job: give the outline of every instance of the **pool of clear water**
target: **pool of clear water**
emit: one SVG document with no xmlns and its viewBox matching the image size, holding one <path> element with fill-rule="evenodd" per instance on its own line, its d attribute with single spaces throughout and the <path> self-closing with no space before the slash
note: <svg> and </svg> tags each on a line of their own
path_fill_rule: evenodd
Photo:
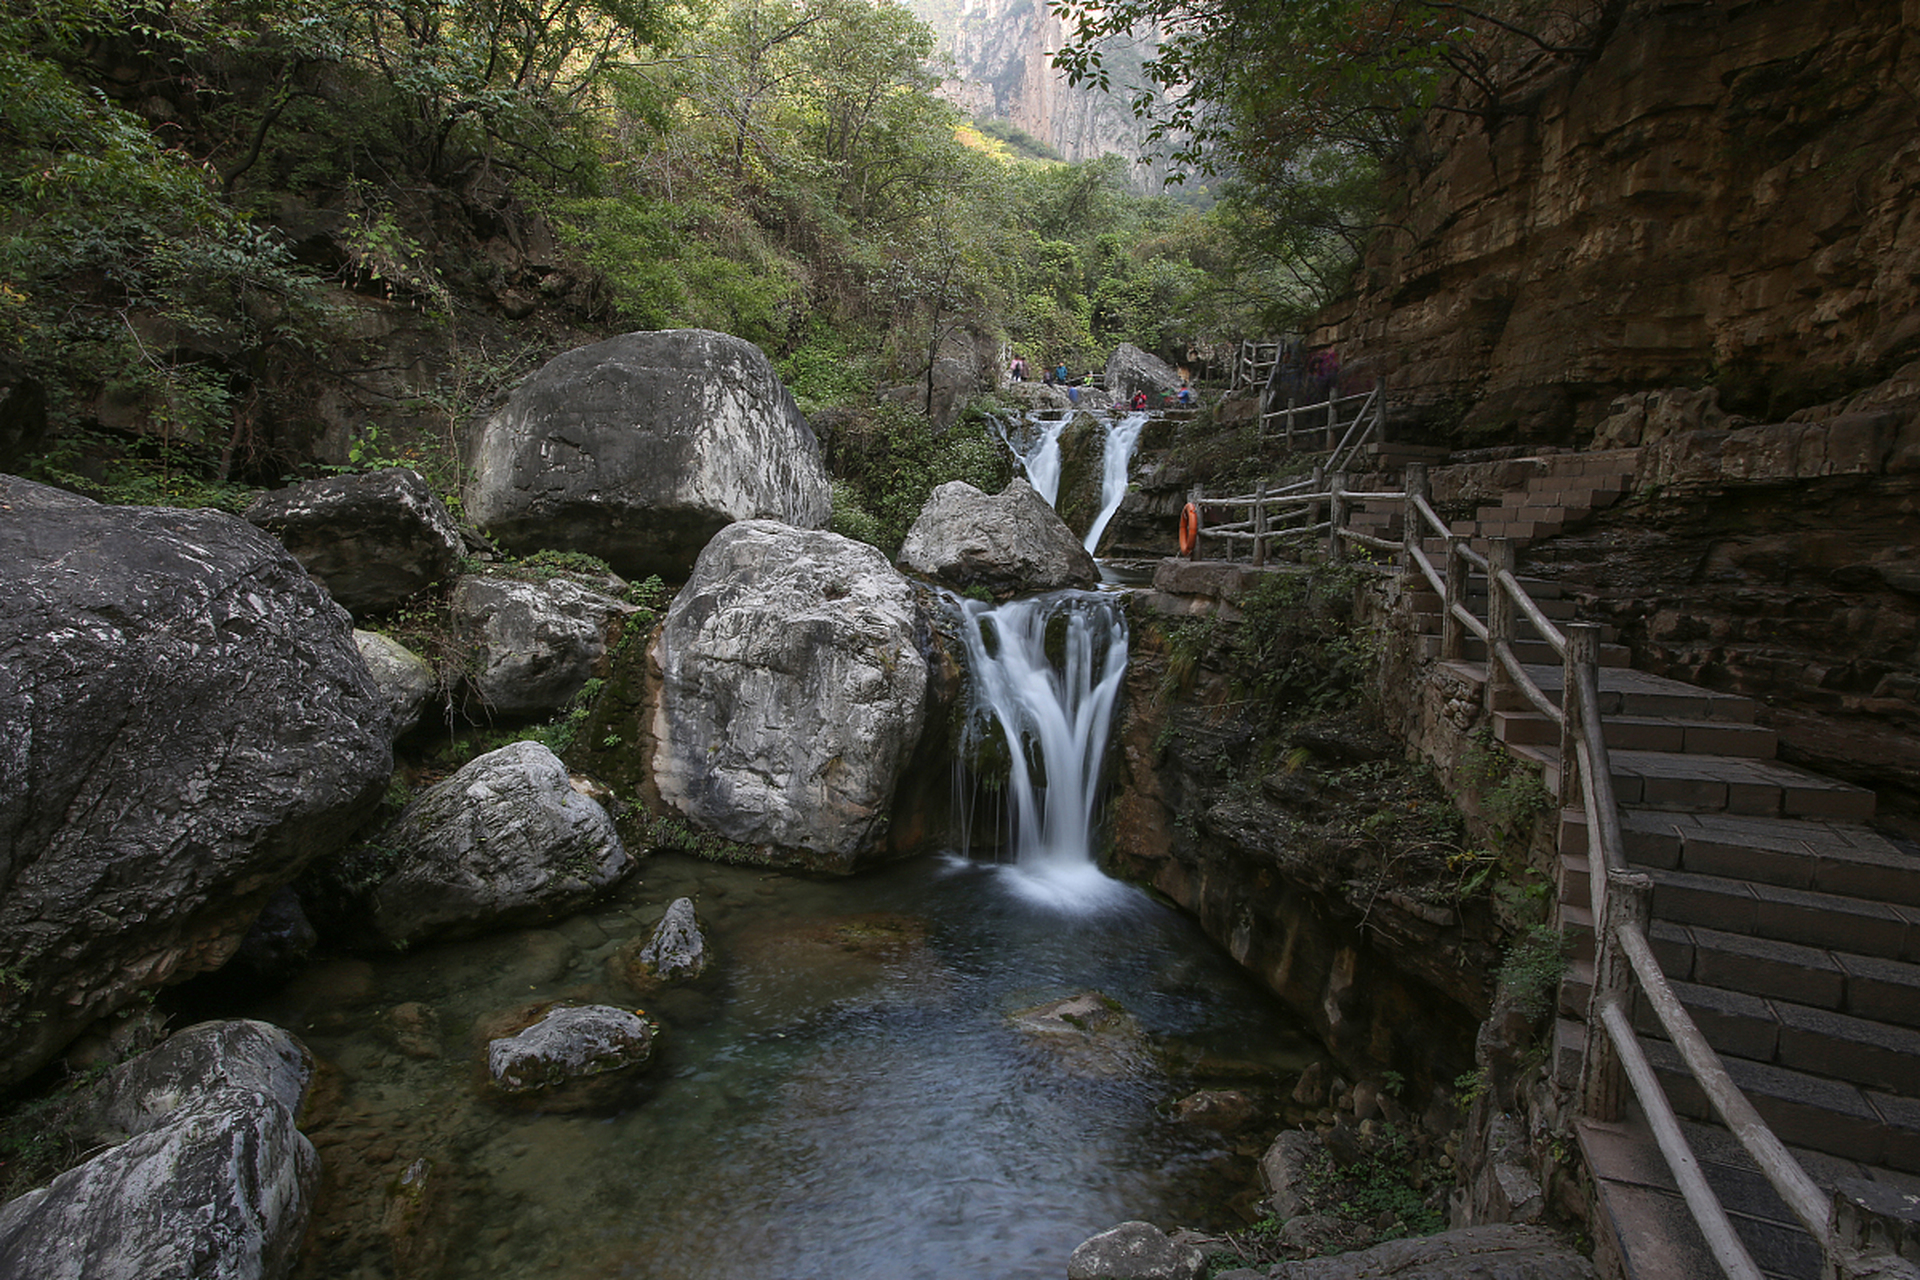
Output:
<svg viewBox="0 0 1920 1280">
<path fill-rule="evenodd" d="M 553 926 L 371 959 L 323 961 L 252 1012 L 296 1029 L 323 1063 L 314 1132 L 330 1171 L 306 1273 L 369 1280 L 436 1259 L 451 1277 L 547 1276 L 703 1280 L 1058 1279 L 1079 1241 L 1124 1219 L 1222 1226 L 1222 1200 L 1252 1163 L 1223 1136 L 1173 1117 L 1170 1103 L 1199 1086 L 1259 1087 L 1303 1066 L 1315 1049 L 1286 1013 L 1186 918 L 1136 891 L 1102 880 L 1041 883 L 1010 867 L 935 856 L 833 881 L 656 856 L 608 901 Z M 660 1056 L 636 1105 L 610 1118 L 503 1111 L 480 1096 L 481 1022 L 502 1010 L 559 997 L 643 1008 L 664 1026 Z M 700 984 L 645 997 L 623 986 L 610 961 L 680 895 L 693 897 L 719 960 Z M 1138 1024 L 1137 1043 L 1092 1052 L 1018 1025 L 1017 1012 L 1086 991 L 1102 994 Z M 399 1171 L 425 1157 L 433 1194 L 414 1219 L 395 1212 Z"/>
</svg>

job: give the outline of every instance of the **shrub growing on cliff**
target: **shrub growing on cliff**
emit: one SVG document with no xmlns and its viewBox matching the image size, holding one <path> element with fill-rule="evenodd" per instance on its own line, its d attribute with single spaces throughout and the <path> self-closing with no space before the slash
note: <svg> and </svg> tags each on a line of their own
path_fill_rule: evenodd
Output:
<svg viewBox="0 0 1920 1280">
<path fill-rule="evenodd" d="M 1235 634 L 1248 693 L 1272 714 L 1323 711 L 1370 702 L 1373 673 L 1379 654 L 1379 639 L 1371 629 L 1353 626 L 1354 595 L 1371 577 L 1362 568 L 1317 563 L 1297 571 L 1270 574 L 1243 602 L 1243 619 Z"/>
</svg>

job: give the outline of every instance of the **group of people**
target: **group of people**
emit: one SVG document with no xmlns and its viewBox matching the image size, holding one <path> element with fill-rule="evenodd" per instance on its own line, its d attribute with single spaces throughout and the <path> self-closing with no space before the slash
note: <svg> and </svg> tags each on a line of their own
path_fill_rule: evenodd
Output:
<svg viewBox="0 0 1920 1280">
<path fill-rule="evenodd" d="M 1045 370 L 1043 381 L 1045 385 L 1064 387 L 1071 404 L 1079 405 L 1081 397 L 1081 388 L 1089 383 L 1092 374 L 1085 374 L 1076 379 L 1070 376 L 1065 362 Z M 1166 402 L 1189 407 L 1194 401 L 1194 392 L 1184 377 L 1176 389 L 1166 394 Z M 1146 390 L 1140 390 L 1128 401 L 1116 400 L 1112 408 L 1129 408 L 1143 412 L 1151 406 L 1151 398 Z M 1026 382 L 1030 376 L 1029 365 L 1023 356 L 1017 354 L 1012 357 L 1009 373 L 1012 382 Z"/>
</svg>

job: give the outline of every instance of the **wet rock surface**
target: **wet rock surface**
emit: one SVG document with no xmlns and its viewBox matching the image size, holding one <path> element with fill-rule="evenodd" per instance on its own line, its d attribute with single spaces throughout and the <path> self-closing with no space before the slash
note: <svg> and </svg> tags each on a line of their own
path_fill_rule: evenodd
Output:
<svg viewBox="0 0 1920 1280">
<path fill-rule="evenodd" d="M 680 898 L 673 901 L 651 933 L 617 952 L 610 962 L 615 975 L 637 991 L 647 992 L 672 983 L 695 980 L 705 974 L 713 960 L 706 933 L 699 921 L 691 898 Z"/>
<path fill-rule="evenodd" d="M 628 1102 L 642 1070 L 653 1060 L 656 1028 L 641 1015 L 608 1005 L 563 1006 L 545 1011 L 536 1022 L 517 1033 L 488 1041 L 486 1063 L 491 1088 L 504 1100 L 558 1112 L 609 1110 Z"/>
<path fill-rule="evenodd" d="M 25 1078 L 89 1022 L 144 991 L 219 965 L 231 955 L 271 892 L 351 837 L 392 770 L 390 712 L 352 641 L 350 620 L 283 547 L 245 522 L 216 512 L 103 506 L 21 480 L 0 476 L 0 670 L 0 901 L 0 969 L 22 977 L 0 989 L 0 1083 Z"/>
<path fill-rule="evenodd" d="M 1205 1256 L 1194 1245 L 1173 1239 L 1150 1223 L 1128 1221 L 1096 1236 L 1074 1249 L 1067 1270 L 1068 1280 L 1197 1280 L 1205 1271 Z"/>
<path fill-rule="evenodd" d="M 729 522 L 766 517 L 809 529 L 824 526 L 830 510 L 829 487 L 815 436 L 761 350 L 740 339 L 699 329 L 627 334 L 566 353 L 536 371 L 478 430 L 469 449 L 473 476 L 465 497 L 467 514 L 508 550 L 579 550 L 602 558 L 625 576 L 683 578 L 708 540 Z"/>
</svg>

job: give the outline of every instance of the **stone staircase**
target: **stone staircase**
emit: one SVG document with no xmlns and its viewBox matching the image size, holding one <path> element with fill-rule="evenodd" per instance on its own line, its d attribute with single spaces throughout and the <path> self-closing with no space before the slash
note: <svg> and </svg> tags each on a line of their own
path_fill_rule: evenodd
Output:
<svg viewBox="0 0 1920 1280">
<path fill-rule="evenodd" d="M 1654 881 L 1652 945 L 1676 992 L 1758 1111 L 1822 1186 L 1888 1201 L 1912 1223 L 1920 1206 L 1920 856 L 1873 831 L 1874 794 L 1776 760 L 1776 735 L 1757 724 L 1752 701 L 1629 669 L 1623 647 L 1604 643 L 1600 679 L 1603 724 L 1630 862 Z M 1631 1114 L 1618 1125 L 1581 1124 L 1580 1142 L 1596 1191 L 1595 1244 L 1619 1274 L 1647 1280 L 1718 1275 L 1642 1120 Z M 1636 1007 L 1636 1025 L 1675 1110 L 1693 1123 L 1696 1150 L 1756 1260 L 1770 1276 L 1819 1277 L 1821 1254 L 1737 1145 L 1713 1120 L 1706 1102 L 1648 1010 Z M 1569 806 L 1560 815 L 1558 919 L 1574 957 L 1561 989 L 1554 1064 L 1564 1084 L 1577 1083 L 1594 964 L 1588 851 L 1583 810 Z M 1492 730 L 1516 757 L 1538 763 L 1550 794 L 1559 786 L 1559 728 L 1508 688 L 1492 703 Z M 1574 522 L 1532 506 L 1523 494 L 1500 506 L 1487 524 L 1454 531 L 1475 538 L 1540 536 Z M 1558 702 L 1564 672 L 1548 646 L 1525 639 L 1514 646 L 1536 684 Z M 1570 494 L 1581 519 L 1619 492 L 1604 457 Z M 1411 594 L 1427 657 L 1438 657 L 1440 600 L 1424 589 Z M 1552 583 L 1530 582 L 1529 591 L 1550 617 L 1571 618 L 1575 609 Z M 1488 663 L 1479 650 L 1446 665 L 1453 675 L 1484 692 Z M 1484 581 L 1471 605 L 1484 617 Z"/>
</svg>

